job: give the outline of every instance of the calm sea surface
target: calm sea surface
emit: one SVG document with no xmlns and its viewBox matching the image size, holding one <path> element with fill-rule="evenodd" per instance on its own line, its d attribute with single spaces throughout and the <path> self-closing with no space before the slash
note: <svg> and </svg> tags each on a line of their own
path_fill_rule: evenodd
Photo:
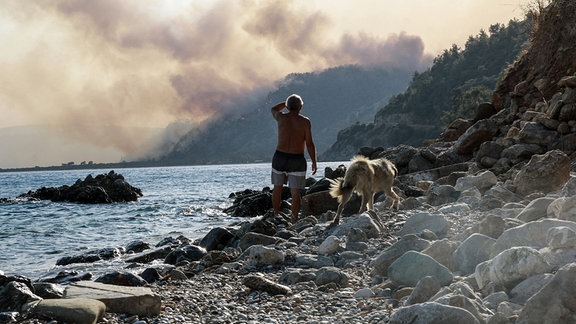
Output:
<svg viewBox="0 0 576 324">
<path fill-rule="evenodd" d="M 202 238 L 211 228 L 236 223 L 242 219 L 229 217 L 222 211 L 232 204 L 230 193 L 247 189 L 260 190 L 270 185 L 270 163 L 255 164 L 196 166 L 178 167 L 117 169 L 113 171 L 123 175 L 128 183 L 142 190 L 143 196 L 137 202 L 127 203 L 91 205 L 42 201 L 18 201 L 0 204 L 0 270 L 8 274 L 18 274 L 27 276 L 34 280 L 63 270 L 54 265 L 60 257 L 75 255 L 94 249 L 123 246 L 134 240 L 143 240 L 153 245 L 166 237 L 183 235 L 191 239 Z M 23 193 L 43 187 L 57 187 L 63 185 L 71 185 L 78 179 L 83 179 L 89 174 L 95 176 L 111 170 L 94 170 L 18 172 L 0 173 L 0 198 L 13 198 Z M 73 270 L 98 272 L 108 268 L 117 268 L 122 265 L 120 259 L 87 265 L 75 265 Z M 338 162 L 319 163 L 316 178 L 322 178 L 324 166 L 337 167 Z"/>
</svg>

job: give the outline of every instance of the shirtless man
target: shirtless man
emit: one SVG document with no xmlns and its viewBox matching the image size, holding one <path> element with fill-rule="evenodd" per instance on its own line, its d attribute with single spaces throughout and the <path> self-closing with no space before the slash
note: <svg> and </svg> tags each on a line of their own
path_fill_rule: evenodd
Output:
<svg viewBox="0 0 576 324">
<path fill-rule="evenodd" d="M 311 124 L 310 119 L 300 114 L 303 105 L 303 102 L 300 96 L 294 94 L 288 97 L 286 101 L 278 104 L 271 108 L 272 114 L 278 125 L 278 142 L 272 163 L 272 183 L 274 186 L 272 200 L 274 215 L 278 215 L 280 209 L 283 186 L 287 181 L 289 186 L 292 199 L 291 214 L 291 220 L 294 224 L 298 219 L 298 215 L 301 204 L 301 191 L 305 186 L 307 163 L 303 153 L 306 147 L 312 162 L 312 174 L 315 174 L 317 170 L 316 151 L 311 132 Z M 282 112 L 283 108 L 287 108 L 288 112 Z"/>
</svg>

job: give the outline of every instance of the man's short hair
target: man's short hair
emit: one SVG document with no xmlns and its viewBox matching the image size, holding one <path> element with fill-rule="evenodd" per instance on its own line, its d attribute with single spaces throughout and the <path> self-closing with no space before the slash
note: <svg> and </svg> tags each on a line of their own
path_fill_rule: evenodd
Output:
<svg viewBox="0 0 576 324">
<path fill-rule="evenodd" d="M 296 110 L 302 107 L 303 106 L 303 102 L 302 98 L 298 95 L 294 94 L 291 94 L 287 99 L 285 104 L 289 111 L 290 110 Z"/>
</svg>

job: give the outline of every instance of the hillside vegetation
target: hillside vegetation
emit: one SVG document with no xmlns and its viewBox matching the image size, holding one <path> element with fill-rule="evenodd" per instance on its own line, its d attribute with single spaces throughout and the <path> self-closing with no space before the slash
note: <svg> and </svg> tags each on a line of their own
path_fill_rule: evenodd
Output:
<svg viewBox="0 0 576 324">
<path fill-rule="evenodd" d="M 507 26 L 496 24 L 489 27 L 488 32 L 482 30 L 478 35 L 469 37 L 463 50 L 454 45 L 435 58 L 433 65 L 427 70 L 421 73 L 415 73 L 406 91 L 393 97 L 384 107 L 377 112 L 372 123 L 357 123 L 339 132 L 337 140 L 320 158 L 324 160 L 341 160 L 348 159 L 362 146 L 388 147 L 404 144 L 419 146 L 427 139 L 436 138 L 449 122 L 457 118 L 472 118 L 478 104 L 489 100 L 502 73 L 517 57 L 528 39 L 531 26 L 529 18 L 521 21 L 510 21 Z"/>
</svg>

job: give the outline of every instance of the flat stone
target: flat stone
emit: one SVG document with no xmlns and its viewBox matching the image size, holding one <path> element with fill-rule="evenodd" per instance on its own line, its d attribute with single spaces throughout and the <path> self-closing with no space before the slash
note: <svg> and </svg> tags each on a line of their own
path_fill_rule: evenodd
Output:
<svg viewBox="0 0 576 324">
<path fill-rule="evenodd" d="M 31 311 L 33 315 L 39 315 L 67 323 L 81 323 L 94 324 L 102 320 L 103 317 L 106 310 L 106 306 L 103 302 L 94 299 L 80 298 L 72 298 L 70 299 L 45 299 L 40 301 L 34 305 Z"/>
<path fill-rule="evenodd" d="M 127 314 L 149 316 L 156 316 L 160 314 L 161 308 L 161 300 L 160 296 L 154 294 L 150 288 L 144 287 L 131 287 L 105 284 L 89 281 L 80 281 L 67 286 L 64 298 L 86 298 L 99 300 L 105 304 L 108 312 L 123 314 Z"/>
</svg>

